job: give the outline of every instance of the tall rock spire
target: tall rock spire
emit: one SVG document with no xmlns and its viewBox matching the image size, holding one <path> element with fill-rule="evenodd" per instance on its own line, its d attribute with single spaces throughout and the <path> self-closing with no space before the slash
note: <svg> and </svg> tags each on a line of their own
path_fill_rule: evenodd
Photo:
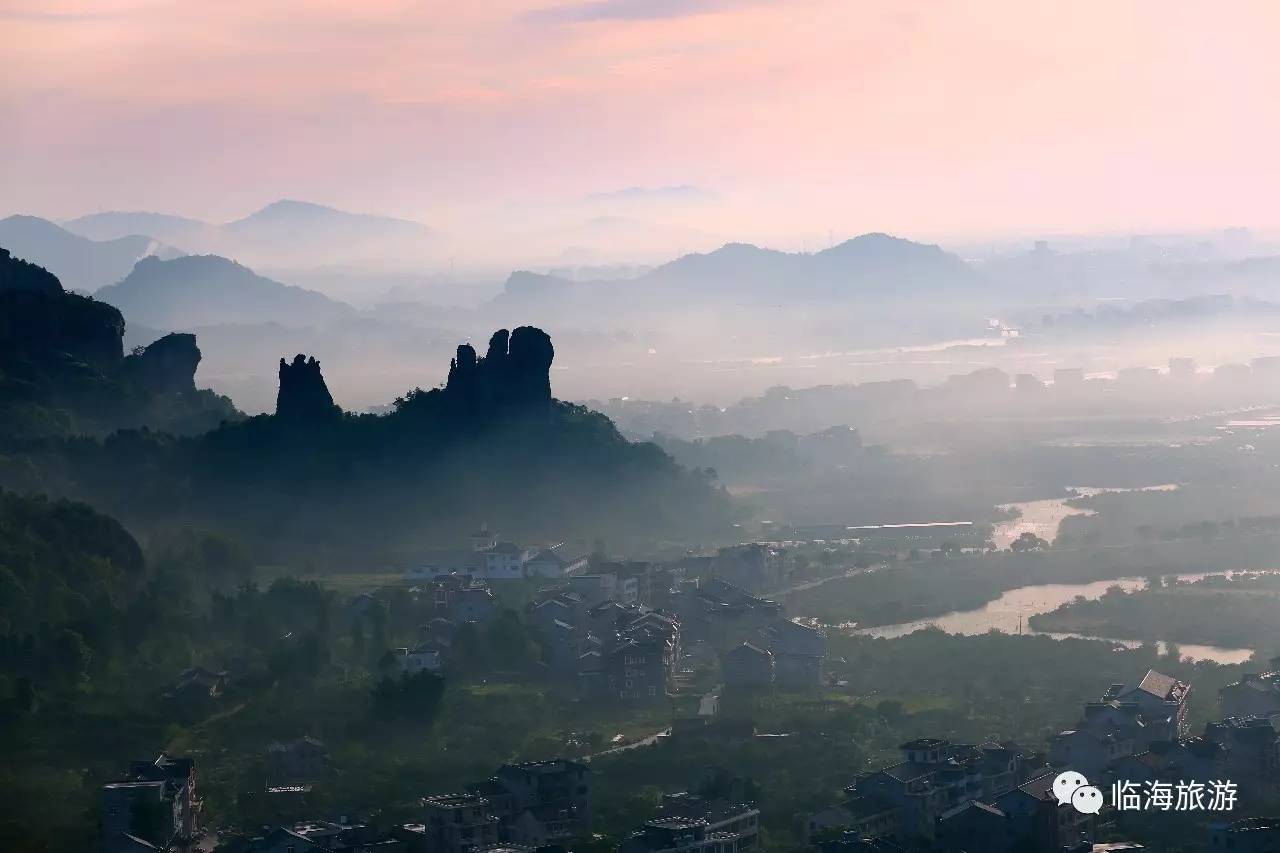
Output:
<svg viewBox="0 0 1280 853">
<path fill-rule="evenodd" d="M 334 402 L 321 373 L 320 364 L 314 357 L 309 358 L 299 353 L 290 364 L 282 357 L 279 366 L 279 386 L 276 409 L 276 417 L 301 421 L 331 418 L 342 411 Z"/>
</svg>

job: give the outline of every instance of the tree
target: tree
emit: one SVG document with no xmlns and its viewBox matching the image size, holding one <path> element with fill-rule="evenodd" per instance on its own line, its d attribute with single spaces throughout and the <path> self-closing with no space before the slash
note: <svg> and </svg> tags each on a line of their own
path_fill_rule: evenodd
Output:
<svg viewBox="0 0 1280 853">
<path fill-rule="evenodd" d="M 1049 542 L 1030 531 L 1024 531 L 1018 538 L 1011 543 L 1010 547 L 1010 551 L 1020 553 L 1047 549 L 1049 546 Z"/>
<path fill-rule="evenodd" d="M 411 720 L 428 726 L 434 721 L 444 694 L 444 679 L 427 670 L 412 674 L 403 674 L 398 678 L 385 677 L 379 680 L 371 692 L 372 709 L 376 717 L 388 720 Z"/>
<path fill-rule="evenodd" d="M 37 706 L 37 696 L 32 680 L 24 676 L 17 679 L 14 684 L 13 706 L 15 710 L 21 713 L 31 713 L 35 711 Z"/>
<path fill-rule="evenodd" d="M 358 661 L 363 661 L 365 657 L 365 637 L 362 620 L 356 619 L 352 621 L 350 628 L 350 635 L 352 650 L 352 657 Z"/>
<path fill-rule="evenodd" d="M 92 655 L 80 634 L 69 629 L 63 629 L 55 636 L 51 650 L 52 663 L 57 672 L 69 678 L 76 679 L 83 677 Z"/>
</svg>

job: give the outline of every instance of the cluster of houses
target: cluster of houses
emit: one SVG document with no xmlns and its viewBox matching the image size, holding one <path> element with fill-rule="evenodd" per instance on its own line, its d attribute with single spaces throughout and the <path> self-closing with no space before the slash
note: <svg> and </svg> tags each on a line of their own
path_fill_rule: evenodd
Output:
<svg viewBox="0 0 1280 853">
<path fill-rule="evenodd" d="M 1227 686 L 1220 695 L 1220 705 L 1230 716 L 1207 723 L 1201 735 L 1190 737 L 1186 718 L 1189 684 L 1152 671 L 1134 689 L 1114 684 L 1096 701 L 1085 704 L 1084 714 L 1074 729 L 1061 732 L 1050 741 L 1050 762 L 1077 769 L 1091 779 L 1124 780 L 1140 784 L 1199 780 L 1230 779 L 1238 785 L 1241 802 L 1264 803 L 1280 794 L 1280 708 L 1267 715 L 1239 714 L 1232 697 L 1240 685 Z"/>
<path fill-rule="evenodd" d="M 749 588 L 774 587 L 784 579 L 781 554 L 759 543 L 723 548 L 713 555 L 681 558 L 667 563 L 586 557 L 556 545 L 539 550 L 501 541 L 485 526 L 470 537 L 470 548 L 414 556 L 404 575 L 415 594 L 430 601 L 432 618 L 419 628 L 415 644 L 392 650 L 401 671 L 441 670 L 448 666 L 453 633 L 463 623 L 485 624 L 501 611 L 493 588 L 504 581 L 533 578 L 550 582 L 532 596 L 523 620 L 537 629 L 548 674 L 558 689 L 582 698 L 641 703 L 665 701 L 696 666 L 721 666 L 727 689 L 751 688 L 814 689 L 824 684 L 825 639 L 819 630 L 787 620 L 780 604 L 749 592 Z M 363 604 L 372 605 L 375 595 L 366 593 Z"/>
<path fill-rule="evenodd" d="M 502 539 L 485 525 L 468 537 L 468 547 L 421 551 L 399 557 L 405 581 L 418 583 L 452 575 L 465 575 L 478 580 L 499 582 L 532 578 L 558 580 L 595 574 L 590 551 L 569 543 L 558 543 L 541 546 L 522 545 Z M 682 557 L 661 566 L 666 573 L 692 577 L 717 577 L 751 592 L 765 592 L 785 587 L 787 580 L 788 564 L 783 553 L 761 542 L 719 548 L 714 554 Z M 630 588 L 631 595 L 642 596 L 638 586 L 644 579 L 627 572 L 628 563 L 611 564 L 610 574 L 622 567 L 622 576 L 637 580 Z M 647 575 L 636 563 L 631 569 Z M 625 598 L 627 591 L 618 591 L 619 598 Z"/>
<path fill-rule="evenodd" d="M 504 764 L 493 775 L 458 792 L 426 796 L 418 801 L 419 816 L 411 822 L 380 828 L 355 819 L 311 820 L 264 828 L 259 834 L 221 837 L 217 850 L 229 853 L 310 853 L 314 851 L 342 851 L 346 853 L 566 853 L 574 842 L 590 837 L 592 828 L 592 774 L 587 764 L 565 759 Z M 201 837 L 194 759 L 162 755 L 154 761 L 134 762 L 125 778 L 103 786 L 103 853 L 147 853 L 151 851 L 195 851 Z M 726 796 L 712 797 L 686 792 L 665 795 L 654 817 L 623 837 L 621 853 L 740 853 L 758 846 L 759 811 L 735 785 Z M 323 745 L 305 738 L 297 743 L 272 745 L 271 754 L 287 763 L 271 772 L 294 779 L 309 778 L 318 772 Z"/>
<path fill-rule="evenodd" d="M 1187 708 L 1190 684 L 1151 670 L 1137 685 L 1114 684 L 1096 701 L 1087 703 L 1077 726 L 1052 738 L 1048 754 L 1029 751 L 1014 743 L 957 744 L 931 737 L 901 744 L 901 762 L 861 776 L 845 790 L 842 802 L 808 817 L 806 825 L 812 844 L 824 853 L 882 853 L 924 847 L 936 851 L 982 851 L 986 853 L 1140 850 L 1131 842 L 1094 846 L 1100 817 L 1079 812 L 1068 803 L 1060 803 L 1051 786 L 1059 772 L 1076 770 L 1105 791 L 1115 782 L 1131 782 L 1140 787 L 1155 782 L 1230 780 L 1236 784 L 1241 802 L 1267 803 L 1280 792 L 1280 716 L 1233 716 L 1207 724 L 1201 737 L 1188 737 Z M 1231 820 L 1229 814 L 1212 826 L 1211 848 L 1236 851 L 1280 850 L 1280 820 L 1262 819 Z M 1241 688 L 1234 684 L 1223 692 L 1223 708 L 1230 708 L 1227 697 Z"/>
<path fill-rule="evenodd" d="M 560 578 L 583 571 L 589 562 L 587 554 L 563 543 L 534 548 L 501 539 L 485 525 L 468 537 L 469 548 L 441 549 L 419 552 L 403 558 L 405 579 L 411 582 L 425 581 L 450 575 L 464 575 L 488 581 L 504 581 L 528 578 Z"/>
</svg>

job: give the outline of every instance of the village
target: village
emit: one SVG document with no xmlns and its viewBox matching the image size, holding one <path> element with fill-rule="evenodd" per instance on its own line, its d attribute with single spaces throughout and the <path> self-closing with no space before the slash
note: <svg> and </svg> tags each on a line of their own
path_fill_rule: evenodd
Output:
<svg viewBox="0 0 1280 853">
<path fill-rule="evenodd" d="M 343 618 L 355 625 L 379 621 L 406 596 L 421 619 L 414 644 L 390 647 L 382 664 L 393 678 L 447 680 L 465 666 L 459 639 L 503 617 L 505 584 L 524 584 L 528 590 L 521 617 L 543 644 L 537 676 L 544 689 L 576 702 L 643 707 L 668 715 L 668 727 L 647 737 L 602 744 L 594 753 L 504 764 L 456 791 L 421 792 L 415 820 L 386 827 L 349 814 L 322 814 L 247 831 L 221 827 L 203 807 L 196 759 L 172 754 L 136 761 L 101 789 L 102 853 L 224 850 L 233 853 L 302 853 L 314 850 L 423 853 L 548 853 L 598 849 L 599 829 L 593 813 L 593 756 L 657 743 L 733 742 L 786 734 L 760 732 L 750 720 L 721 713 L 722 700 L 746 695 L 817 694 L 832 684 L 824 631 L 788 618 L 783 605 L 755 592 L 783 588 L 788 581 L 784 555 L 760 542 L 663 563 L 607 559 L 557 546 L 533 548 L 506 542 L 484 526 L 469 537 L 469 548 L 416 556 L 403 567 L 401 583 L 356 594 L 343 605 Z M 1105 792 L 1124 783 L 1136 792 L 1196 780 L 1203 790 L 1197 807 L 1216 813 L 1211 846 L 1240 851 L 1265 851 L 1280 840 L 1280 819 L 1231 820 L 1234 803 L 1265 804 L 1280 794 L 1280 659 L 1266 672 L 1250 674 L 1221 690 L 1223 717 L 1192 733 L 1186 712 L 1193 685 L 1153 670 L 1135 684 L 1099 685 L 1098 697 L 1082 706 L 1078 721 L 1041 748 L 1008 740 L 967 744 L 928 736 L 901 743 L 899 763 L 851 774 L 841 800 L 794 820 L 817 853 L 889 853 L 906 850 L 1076 853 L 1144 849 L 1135 842 L 1094 842 L 1125 824 L 1114 806 L 1086 815 L 1055 796 L 1052 783 L 1065 770 L 1077 771 Z M 739 853 L 759 845 L 761 807 L 748 780 L 738 777 L 707 784 L 709 769 L 690 768 L 687 790 L 665 791 L 654 815 L 639 825 L 614 831 L 619 853 Z M 304 735 L 267 746 L 261 791 L 285 815 L 305 801 L 312 787 L 337 771 L 320 739 Z M 214 707 L 235 676 L 225 669 L 196 667 L 184 673 L 167 698 L 179 707 Z M 1227 780 L 1232 784 L 1231 800 L 1209 801 L 1207 786 Z M 699 683 L 694 672 L 714 670 L 714 684 Z"/>
</svg>

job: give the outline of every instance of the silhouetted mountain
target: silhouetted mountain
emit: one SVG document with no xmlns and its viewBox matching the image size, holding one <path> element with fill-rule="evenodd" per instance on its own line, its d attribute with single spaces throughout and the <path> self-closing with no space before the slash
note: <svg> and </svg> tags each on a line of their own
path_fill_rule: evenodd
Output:
<svg viewBox="0 0 1280 853">
<path fill-rule="evenodd" d="M 274 322 L 292 326 L 321 326 L 355 315 L 354 309 L 316 292 L 286 285 L 258 275 L 248 268 L 225 258 L 210 255 L 181 257 L 167 262 L 150 257 L 139 262 L 130 274 L 117 284 L 100 290 L 99 296 L 118 306 L 133 320 L 155 328 L 187 329 L 203 325 Z"/>
<path fill-rule="evenodd" d="M 167 258 L 178 257 L 181 252 L 148 236 L 131 235 L 100 242 L 73 233 L 48 220 L 30 216 L 14 215 L 0 221 L 0 242 L 15 256 L 39 265 L 50 271 L 69 289 L 91 292 L 124 278 L 140 258 L 156 255 Z"/>
<path fill-rule="evenodd" d="M 202 431 L 238 414 L 228 399 L 194 387 L 194 375 L 201 356 L 193 335 L 168 335 L 125 356 L 121 345 L 126 322 L 118 308 L 92 298 L 64 291 L 56 278 L 45 269 L 12 257 L 6 249 L 0 249 L 0 423 L 0 439 L 27 438 L 52 434 L 101 433 L 120 428 L 145 425 L 177 432 Z"/>
<path fill-rule="evenodd" d="M 343 549 L 369 557 L 371 547 L 390 550 L 446 540 L 479 518 L 497 524 L 509 535 L 533 541 L 559 535 L 608 536 L 610 541 L 727 531 L 731 513 L 729 498 L 702 473 L 684 471 L 655 445 L 628 443 L 604 415 L 551 398 L 549 372 L 554 353 L 550 338 L 538 328 L 496 332 L 483 359 L 469 346 L 460 348 L 444 387 L 413 391 L 396 400 L 393 411 L 385 416 L 347 414 L 333 405 L 317 362 L 301 355 L 281 363 L 278 412 L 224 425 L 203 435 L 177 440 L 154 433 L 121 433 L 101 443 L 49 443 L 30 449 L 20 465 L 0 466 L 0 484 L 20 489 L 39 483 L 49 490 L 106 506 L 131 525 L 186 524 L 236 533 L 266 552 L 289 553 Z"/>
</svg>

